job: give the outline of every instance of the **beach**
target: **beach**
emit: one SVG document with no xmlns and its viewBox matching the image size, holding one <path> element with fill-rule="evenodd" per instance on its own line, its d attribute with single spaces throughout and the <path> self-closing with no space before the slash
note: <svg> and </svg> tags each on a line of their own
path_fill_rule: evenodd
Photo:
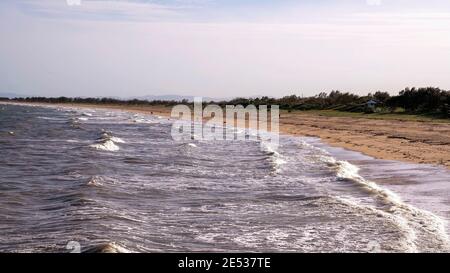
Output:
<svg viewBox="0 0 450 273">
<path fill-rule="evenodd" d="M 361 152 L 365 154 L 379 159 L 396 160 L 417 163 L 443 165 L 450 169 L 450 123 L 434 122 L 426 122 L 399 120 L 374 119 L 346 117 L 328 117 L 315 114 L 310 114 L 306 113 L 301 113 L 283 114 L 280 123 L 280 131 L 287 133 L 297 135 L 311 136 L 318 137 L 330 145 L 342 147 L 351 150 Z"/>
<path fill-rule="evenodd" d="M 280 133 L 298 136 L 317 137 L 329 145 L 359 152 L 378 159 L 391 160 L 396 160 L 413 163 L 440 165 L 450 169 L 450 122 L 439 120 L 414 121 L 400 118 L 392 119 L 353 117 L 346 116 L 342 117 L 327 116 L 313 111 L 294 111 L 290 113 L 286 111 L 281 111 L 280 120 Z M 88 108 L 113 109 L 138 113 L 152 114 L 166 117 L 170 117 L 172 107 L 160 106 L 138 106 L 79 104 L 63 104 L 59 106 L 66 106 Z"/>
<path fill-rule="evenodd" d="M 174 119 L 168 117 L 170 107 L 125 107 L 121 106 L 8 104 L 1 104 L 0 111 L 0 147 L 3 156 L 0 160 L 1 187 L 0 212 L 5 220 L 0 223 L 0 252 L 93 252 L 308 252 L 448 252 L 450 248 L 449 229 L 450 209 L 448 184 L 450 171 L 440 166 L 378 159 L 342 148 L 329 146 L 319 138 L 283 133 L 274 144 L 266 138 L 246 139 L 248 132 L 240 128 L 222 127 L 226 133 L 240 136 L 234 141 L 187 138 L 174 140 L 172 133 Z M 281 129 L 286 133 L 286 122 L 298 122 L 305 119 L 299 113 L 282 113 Z"/>
</svg>

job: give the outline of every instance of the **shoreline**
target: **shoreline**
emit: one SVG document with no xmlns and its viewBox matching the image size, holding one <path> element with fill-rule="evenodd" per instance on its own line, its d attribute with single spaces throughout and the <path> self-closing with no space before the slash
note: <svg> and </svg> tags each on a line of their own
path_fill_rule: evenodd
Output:
<svg viewBox="0 0 450 273">
<path fill-rule="evenodd" d="M 425 122 L 394 119 L 373 119 L 361 117 L 332 117 L 306 111 L 295 111 L 290 113 L 286 111 L 280 111 L 280 133 L 297 136 L 310 137 L 318 137 L 325 143 L 332 146 L 344 148 L 348 150 L 359 152 L 378 159 L 402 161 L 411 163 L 440 165 L 450 170 L 450 123 L 446 123 L 429 121 Z M 157 115 L 170 118 L 171 108 L 162 105 L 156 106 L 141 106 L 82 104 L 65 103 L 61 104 L 47 103 L 17 103 L 15 104 L 49 105 L 64 107 L 72 107 L 98 109 L 111 109 L 130 112 Z"/>
</svg>

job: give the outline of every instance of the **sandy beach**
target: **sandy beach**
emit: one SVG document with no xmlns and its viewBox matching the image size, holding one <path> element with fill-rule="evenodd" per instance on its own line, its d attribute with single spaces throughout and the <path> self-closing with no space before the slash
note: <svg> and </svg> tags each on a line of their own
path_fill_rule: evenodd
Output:
<svg viewBox="0 0 450 273">
<path fill-rule="evenodd" d="M 319 137 L 327 143 L 333 145 L 360 152 L 379 159 L 396 160 L 409 162 L 430 164 L 443 165 L 450 169 L 450 123 L 434 122 L 425 122 L 398 120 L 388 120 L 361 118 L 343 117 L 326 117 L 313 114 L 297 112 L 299 113 L 283 114 L 280 120 L 280 130 L 285 133 L 299 135 Z"/>
<path fill-rule="evenodd" d="M 450 168 L 450 122 L 418 121 L 413 121 L 398 119 L 374 119 L 358 117 L 334 117 L 324 116 L 314 112 L 302 111 L 295 111 L 290 113 L 281 110 L 280 123 L 280 132 L 286 134 L 321 138 L 326 144 L 360 152 L 378 159 L 396 160 L 415 163 L 440 165 Z M 78 104 L 59 104 L 59 106 L 112 109 L 170 117 L 171 107 L 159 106 L 134 106 L 112 105 Z"/>
</svg>

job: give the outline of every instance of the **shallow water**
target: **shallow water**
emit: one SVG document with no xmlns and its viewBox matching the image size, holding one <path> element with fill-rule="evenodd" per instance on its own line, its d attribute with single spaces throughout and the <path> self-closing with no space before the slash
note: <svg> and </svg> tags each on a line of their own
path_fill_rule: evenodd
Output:
<svg viewBox="0 0 450 273">
<path fill-rule="evenodd" d="M 0 252 L 65 252 L 68 242 L 77 241 L 84 249 L 114 241 L 124 249 L 135 252 L 226 251 L 364 252 L 368 251 L 407 252 L 432 252 L 449 251 L 448 229 L 445 223 L 450 217 L 450 171 L 437 167 L 378 160 L 341 149 L 328 147 L 316 139 L 282 136 L 278 148 L 263 141 L 197 141 L 175 142 L 170 135 L 172 121 L 163 118 L 117 111 L 7 105 L 1 104 L 0 112 Z"/>
</svg>

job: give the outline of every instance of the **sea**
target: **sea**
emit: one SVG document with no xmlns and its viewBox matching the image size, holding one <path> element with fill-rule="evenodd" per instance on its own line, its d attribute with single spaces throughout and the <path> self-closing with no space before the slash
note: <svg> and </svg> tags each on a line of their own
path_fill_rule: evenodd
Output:
<svg viewBox="0 0 450 273">
<path fill-rule="evenodd" d="M 278 146 L 260 139 L 175 141 L 171 136 L 173 120 L 166 117 L 115 110 L 1 103 L 0 108 L 0 252 L 74 252 L 111 250 L 117 252 L 420 252 L 449 252 L 450 188 L 450 171 L 444 167 L 374 159 L 359 153 L 326 145 L 320 139 L 281 135 Z M 244 134 L 249 132 L 233 128 L 223 128 Z"/>
</svg>

